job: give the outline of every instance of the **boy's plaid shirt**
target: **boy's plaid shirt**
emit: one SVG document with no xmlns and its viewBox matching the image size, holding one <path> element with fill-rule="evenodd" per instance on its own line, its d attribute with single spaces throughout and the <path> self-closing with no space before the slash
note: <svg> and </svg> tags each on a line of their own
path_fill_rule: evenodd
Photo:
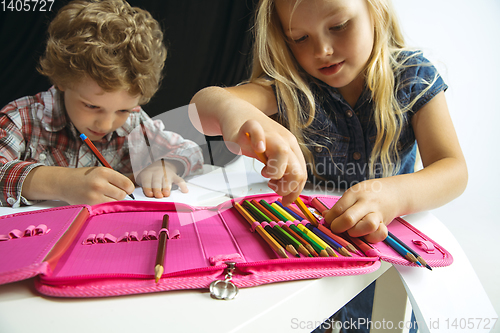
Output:
<svg viewBox="0 0 500 333">
<path fill-rule="evenodd" d="M 0 111 L 0 188 L 3 192 L 0 196 L 0 205 L 17 207 L 23 204 L 34 204 L 21 196 L 22 185 L 29 172 L 34 168 L 39 166 L 86 167 L 100 165 L 90 150 L 79 138 L 79 134 L 67 116 L 63 104 L 62 95 L 52 86 L 48 91 L 32 96 L 24 97 L 10 103 Z M 203 161 L 201 150 L 194 142 L 184 139 L 178 134 L 165 130 L 161 122 L 151 120 L 141 108 L 140 112 L 132 112 L 124 125 L 101 140 L 93 143 L 114 169 L 123 174 L 137 173 L 150 163 L 149 153 L 143 149 L 142 156 L 134 156 L 134 160 L 142 163 L 140 170 L 135 170 L 137 162 L 134 162 L 134 171 L 131 165 L 127 136 L 142 122 L 153 144 L 160 147 L 162 156 L 155 154 L 156 161 L 162 157 L 180 162 L 184 167 L 183 177 L 202 167 Z"/>
</svg>

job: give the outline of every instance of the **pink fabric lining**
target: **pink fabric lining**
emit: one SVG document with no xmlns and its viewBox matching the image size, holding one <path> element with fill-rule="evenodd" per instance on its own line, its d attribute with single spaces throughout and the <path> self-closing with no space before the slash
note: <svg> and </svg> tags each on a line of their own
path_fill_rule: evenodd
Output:
<svg viewBox="0 0 500 333">
<path fill-rule="evenodd" d="M 53 209 L 30 214 L 15 215 L 0 222 L 0 234 L 5 234 L 14 226 L 36 218 L 50 226 L 52 232 L 43 237 L 22 238 L 11 242 L 0 242 L 0 253 L 13 253 L 21 257 L 0 258 L 0 281 L 11 280 L 13 276 L 20 276 L 19 271 L 42 264 L 43 259 L 65 233 L 74 218 L 83 207 L 91 213 L 68 249 L 61 257 L 52 272 L 45 268 L 37 283 L 37 288 L 43 293 L 50 295 L 84 297 L 106 296 L 177 289 L 206 288 L 214 279 L 224 279 L 224 262 L 229 260 L 238 262 L 232 280 L 239 288 L 274 282 L 328 276 L 362 274 L 376 270 L 380 266 L 379 257 L 361 257 L 299 258 L 280 259 L 259 234 L 250 232 L 247 223 L 228 201 L 216 207 L 195 207 L 162 202 L 123 201 L 89 207 L 85 206 L 69 206 L 64 209 Z M 401 219 L 396 219 L 388 228 L 397 236 L 407 242 L 416 239 L 430 242 L 439 250 L 431 254 L 425 253 L 415 245 L 416 250 L 432 266 L 451 264 L 452 257 L 437 244 Z M 170 217 L 170 230 L 182 231 L 182 238 L 168 240 L 165 258 L 165 271 L 159 284 L 155 284 L 153 278 L 157 244 L 156 230 L 160 230 L 163 216 L 167 212 Z M 406 260 L 401 258 L 381 242 L 374 246 L 384 260 L 405 264 Z M 99 244 L 92 246 L 82 246 L 87 243 L 95 244 L 98 234 L 107 243 L 112 235 L 120 235 L 115 244 Z M 243 199 L 264 199 L 269 202 L 279 199 L 274 193 L 247 197 Z M 31 251 L 19 251 L 12 245 L 30 240 Z M 137 241 L 129 241 L 133 230 L 143 230 L 140 240 L 136 231 Z M 332 205 L 338 198 L 325 196 L 320 198 L 328 205 Z M 310 205 L 312 197 L 301 196 L 304 203 Z M 298 221 L 305 225 L 309 221 Z M 263 228 L 270 224 L 262 223 Z"/>
</svg>

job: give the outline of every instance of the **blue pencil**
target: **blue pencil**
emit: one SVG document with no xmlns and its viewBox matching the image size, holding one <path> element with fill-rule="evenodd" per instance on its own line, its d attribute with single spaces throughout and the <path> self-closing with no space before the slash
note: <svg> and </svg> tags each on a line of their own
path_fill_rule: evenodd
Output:
<svg viewBox="0 0 500 333">
<path fill-rule="evenodd" d="M 420 265 L 418 266 L 422 266 L 420 262 L 416 259 L 414 255 L 396 241 L 389 235 L 388 235 L 384 242 L 392 248 L 402 256 L 411 262 Z"/>
</svg>

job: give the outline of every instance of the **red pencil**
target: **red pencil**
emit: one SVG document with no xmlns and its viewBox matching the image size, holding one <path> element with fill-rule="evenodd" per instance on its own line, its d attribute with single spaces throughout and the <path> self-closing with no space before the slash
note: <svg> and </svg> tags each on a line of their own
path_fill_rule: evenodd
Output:
<svg viewBox="0 0 500 333">
<path fill-rule="evenodd" d="M 82 133 L 80 137 L 87 145 L 91 150 L 95 156 L 100 162 L 103 166 L 112 169 L 111 165 L 108 163 L 99 151 L 94 145 L 91 141 L 86 135 Z M 135 200 L 135 198 L 132 193 L 128 196 Z"/>
</svg>

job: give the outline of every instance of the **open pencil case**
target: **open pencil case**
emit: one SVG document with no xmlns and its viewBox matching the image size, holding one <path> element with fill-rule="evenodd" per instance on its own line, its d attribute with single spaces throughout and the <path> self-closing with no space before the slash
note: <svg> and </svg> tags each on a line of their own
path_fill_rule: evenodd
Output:
<svg viewBox="0 0 500 333">
<path fill-rule="evenodd" d="M 372 245 L 377 255 L 367 256 L 360 252 L 352 253 L 352 257 L 291 257 L 287 259 L 280 258 L 257 232 L 251 232 L 250 226 L 229 201 L 213 207 L 194 207 L 184 204 L 168 202 L 136 201 L 122 201 L 91 206 L 76 205 L 19 213 L 0 217 L 0 285 L 36 276 L 35 287 L 42 294 L 59 297 L 97 297 L 187 289 L 208 289 L 214 281 L 228 281 L 240 288 L 282 281 L 319 278 L 326 276 L 352 275 L 369 273 L 379 268 L 381 259 L 399 265 L 416 265 L 409 262 L 383 242 Z M 389 226 L 390 231 L 420 254 L 431 267 L 447 266 L 453 262 L 451 254 L 438 244 L 402 219 L 397 217 Z M 168 214 L 170 221 L 165 260 L 165 271 L 157 284 L 154 279 L 154 270 L 158 239 L 164 213 Z M 275 194 L 263 194 L 233 200 L 237 202 L 254 199 L 273 202 L 280 197 Z M 329 196 L 316 196 L 330 208 L 339 197 Z M 302 201 L 309 207 L 314 196 L 301 196 Z"/>
</svg>

